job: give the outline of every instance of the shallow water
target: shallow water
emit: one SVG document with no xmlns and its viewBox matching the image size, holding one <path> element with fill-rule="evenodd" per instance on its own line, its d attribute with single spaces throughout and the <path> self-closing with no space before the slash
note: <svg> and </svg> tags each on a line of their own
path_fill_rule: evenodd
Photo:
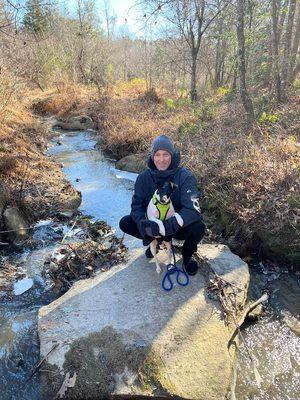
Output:
<svg viewBox="0 0 300 400">
<path fill-rule="evenodd" d="M 54 223 L 50 220 L 38 223 L 33 236 L 38 245 L 36 249 L 26 249 L 21 253 L 11 254 L 10 259 L 12 264 L 19 263 L 25 274 L 22 290 L 27 283 L 29 289 L 22 294 L 0 303 L 0 400 L 41 400 L 39 377 L 37 373 L 28 381 L 30 374 L 34 367 L 39 361 L 39 346 L 37 330 L 37 314 L 40 307 L 52 301 L 57 297 L 42 276 L 44 261 L 52 252 L 56 243 L 61 240 L 62 236 L 68 229 L 65 225 Z M 85 214 L 90 215 L 97 219 L 105 220 L 115 229 L 117 234 L 122 236 L 117 223 L 124 214 L 129 213 L 133 187 L 136 174 L 124 173 L 114 169 L 114 164 L 105 159 L 101 152 L 94 149 L 96 141 L 93 132 L 86 132 L 66 133 L 62 132 L 59 141 L 61 145 L 57 145 L 58 137 L 53 140 L 54 146 L 49 149 L 49 154 L 57 161 L 63 164 L 63 170 L 68 178 L 76 188 L 82 192 L 82 203 L 79 209 Z M 124 241 L 128 247 L 134 247 L 140 242 L 127 236 Z M 18 282 L 14 289 L 22 291 Z M 30 278 L 33 282 L 32 287 L 28 283 Z"/>
<path fill-rule="evenodd" d="M 96 140 L 94 135 L 90 132 L 64 133 L 58 138 L 61 145 L 52 147 L 49 151 L 50 154 L 55 155 L 55 159 L 59 162 L 63 164 L 63 169 L 68 179 L 76 189 L 82 193 L 82 203 L 79 209 L 85 214 L 91 215 L 96 219 L 104 220 L 116 230 L 117 234 L 121 235 L 118 225 L 118 221 L 126 214 L 130 213 L 130 207 L 134 182 L 137 175 L 116 170 L 113 162 L 107 160 L 100 151 L 95 149 Z M 139 242 L 126 236 L 125 241 L 126 245 L 130 247 L 138 245 Z"/>
<path fill-rule="evenodd" d="M 269 303 L 266 307 L 264 316 L 258 322 L 250 324 L 242 329 L 242 333 L 245 343 L 241 343 L 239 351 L 239 359 L 237 369 L 236 400 L 296 400 L 300 398 L 300 286 L 296 277 L 288 273 L 281 274 L 278 278 L 273 280 L 272 274 L 262 274 L 257 268 L 250 269 L 251 279 L 249 294 L 253 299 L 259 298 L 262 293 L 267 291 L 270 296 Z M 259 387 L 256 381 L 252 364 L 247 353 L 247 348 L 255 360 L 262 381 Z"/>
<path fill-rule="evenodd" d="M 285 273 L 275 280 L 272 275 L 265 274 L 252 267 L 251 274 L 250 296 L 254 301 L 267 289 L 270 293 L 270 301 L 263 319 L 244 328 L 243 335 L 246 344 L 257 361 L 257 366 L 262 378 L 262 385 L 258 389 L 254 376 L 252 367 L 248 357 L 245 345 L 241 344 L 237 372 L 237 378 L 235 394 L 237 400 L 300 400 L 300 361 L 299 356 L 300 340 L 297 334 L 299 327 L 300 286 L 295 276 Z M 0 400 L 40 400 L 40 387 L 38 373 L 26 383 L 30 373 L 39 360 L 39 348 L 37 330 L 37 312 L 42 305 L 47 304 L 56 297 L 41 276 L 44 259 L 52 252 L 55 245 L 67 228 L 62 224 L 55 224 L 51 221 L 41 221 L 34 234 L 40 244 L 39 248 L 14 255 L 16 261 L 20 262 L 28 277 L 33 278 L 34 284 L 28 291 L 0 305 Z M 71 133 L 61 132 L 61 135 L 53 140 L 54 146 L 49 149 L 49 154 L 62 164 L 67 178 L 82 194 L 82 202 L 80 209 L 83 213 L 108 222 L 116 231 L 117 235 L 121 236 L 118 226 L 119 219 L 129 212 L 135 175 L 115 170 L 113 162 L 106 160 L 100 151 L 94 149 L 96 141 L 93 132 L 79 132 Z M 125 243 L 129 248 L 141 245 L 138 240 L 125 236 Z"/>
</svg>

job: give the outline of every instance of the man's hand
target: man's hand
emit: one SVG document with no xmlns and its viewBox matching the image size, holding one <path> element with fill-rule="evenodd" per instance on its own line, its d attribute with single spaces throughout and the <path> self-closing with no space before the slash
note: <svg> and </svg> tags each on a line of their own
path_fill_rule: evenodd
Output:
<svg viewBox="0 0 300 400">
<path fill-rule="evenodd" d="M 172 236 L 176 234 L 180 227 L 175 216 L 172 217 L 168 219 L 163 222 L 165 229 L 165 236 Z"/>
<path fill-rule="evenodd" d="M 138 224 L 138 228 L 140 232 L 144 239 L 146 236 L 155 237 L 159 237 L 160 235 L 159 230 L 159 226 L 156 222 L 144 219 L 145 220 L 141 220 Z"/>
</svg>

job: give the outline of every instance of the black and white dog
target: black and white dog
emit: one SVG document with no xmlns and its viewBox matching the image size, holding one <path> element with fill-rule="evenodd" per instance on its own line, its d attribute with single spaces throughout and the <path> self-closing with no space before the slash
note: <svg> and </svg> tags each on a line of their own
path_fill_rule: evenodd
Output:
<svg viewBox="0 0 300 400">
<path fill-rule="evenodd" d="M 160 185 L 159 185 L 148 205 L 147 210 L 147 215 L 148 219 L 157 223 L 159 227 L 159 232 L 161 236 L 165 236 L 165 228 L 163 222 L 167 219 L 174 216 L 181 227 L 183 226 L 183 220 L 181 216 L 177 213 L 175 211 L 170 198 L 174 190 L 177 186 L 173 182 L 167 181 Z M 150 245 L 151 252 L 154 258 L 156 266 L 156 272 L 159 273 L 161 272 L 161 268 L 158 261 L 157 256 L 157 247 L 159 242 L 157 238 L 154 238 Z M 168 255 L 168 264 L 172 264 L 172 256 L 171 241 L 163 241 L 167 247 Z"/>
</svg>

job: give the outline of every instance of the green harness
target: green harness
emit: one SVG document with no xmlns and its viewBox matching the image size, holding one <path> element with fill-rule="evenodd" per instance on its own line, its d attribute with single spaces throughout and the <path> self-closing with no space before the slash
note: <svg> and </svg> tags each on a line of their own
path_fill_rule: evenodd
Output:
<svg viewBox="0 0 300 400">
<path fill-rule="evenodd" d="M 168 212 L 170 208 L 171 202 L 169 201 L 168 203 L 164 204 L 160 203 L 157 198 L 153 194 L 152 201 L 154 205 L 155 205 L 159 213 L 159 219 L 163 221 L 166 219 Z"/>
</svg>

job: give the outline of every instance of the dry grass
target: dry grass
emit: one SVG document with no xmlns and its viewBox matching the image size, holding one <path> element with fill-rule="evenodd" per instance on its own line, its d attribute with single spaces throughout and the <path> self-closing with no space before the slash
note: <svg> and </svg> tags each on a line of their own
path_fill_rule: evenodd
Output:
<svg viewBox="0 0 300 400">
<path fill-rule="evenodd" d="M 103 93 L 85 87 L 66 85 L 58 90 L 45 92 L 35 104 L 44 113 L 66 118 L 72 115 L 89 114 L 98 124 L 102 148 L 117 158 L 134 153 L 148 150 L 152 138 L 161 133 L 170 135 L 181 152 L 184 164 L 193 171 L 205 193 L 205 203 L 225 213 L 241 226 L 246 226 L 250 233 L 264 231 L 278 237 L 280 242 L 292 252 L 299 248 L 299 201 L 300 184 L 299 179 L 300 165 L 298 141 L 300 124 L 299 107 L 300 101 L 299 96 L 294 96 L 289 103 L 271 111 L 281 116 L 274 123 L 257 125 L 249 130 L 244 121 L 244 114 L 238 102 L 227 103 L 218 96 L 195 107 L 184 101 L 179 104 L 168 101 L 166 93 L 159 91 L 145 95 L 145 83 L 140 80 L 130 84 L 120 84 Z M 10 141 L 12 132 L 16 133 L 16 148 L 22 148 L 22 162 L 14 164 L 15 174 L 10 175 L 21 185 L 22 172 L 24 176 L 23 160 L 30 161 L 31 168 L 26 179 L 33 182 L 39 179 L 43 170 L 47 170 L 46 161 L 39 159 L 37 148 L 42 146 L 34 137 L 38 136 L 36 130 L 27 128 L 33 124 L 33 119 L 28 110 L 25 114 L 15 109 L 15 119 L 8 124 L 8 136 Z M 15 129 L 21 113 L 27 127 L 25 131 Z M 7 140 L 0 147 L 0 154 L 14 155 L 6 151 L 11 148 Z M 27 146 L 28 140 L 32 140 L 37 147 Z M 33 93 L 31 101 L 38 97 Z"/>
<path fill-rule="evenodd" d="M 31 110 L 31 103 L 36 93 L 22 93 L 22 96 L 11 100 L 6 106 L 2 113 L 2 122 L 0 134 L 0 181 L 4 186 L 9 197 L 8 204 L 18 205 L 28 217 L 38 217 L 45 214 L 58 203 L 63 200 L 61 198 L 61 192 L 65 184 L 63 175 L 59 166 L 51 161 L 44 155 L 51 132 L 34 117 Z M 53 200 L 45 194 L 53 192 Z"/>
<path fill-rule="evenodd" d="M 140 90 L 134 91 L 130 88 L 130 97 L 124 93 L 112 96 L 105 106 L 105 116 L 101 135 L 103 148 L 111 152 L 115 157 L 120 158 L 129 154 L 147 150 L 153 137 L 161 133 L 170 135 L 181 152 L 184 164 L 193 171 L 204 191 L 206 203 L 226 213 L 237 222 L 233 227 L 239 224 L 245 226 L 251 235 L 255 232 L 268 232 L 278 238 L 278 242 L 293 252 L 300 248 L 300 214 L 299 210 L 300 174 L 300 164 L 298 140 L 299 134 L 299 96 L 294 96 L 288 104 L 273 111 L 281 117 L 273 124 L 258 124 L 249 130 L 245 122 L 243 110 L 237 102 L 225 103 L 220 97 L 214 100 L 213 111 L 202 106 L 200 111 L 187 105 L 179 107 L 168 107 L 160 95 L 160 102 L 149 102 L 141 101 L 143 96 Z"/>
<path fill-rule="evenodd" d="M 172 136 L 174 136 L 181 125 L 189 123 L 195 119 L 194 115 L 189 112 L 188 108 L 174 109 L 170 109 L 162 98 L 157 93 L 153 92 L 141 93 L 138 89 L 133 95 L 133 90 L 130 89 L 131 97 L 118 95 L 110 97 L 104 108 L 104 116 L 102 113 L 101 138 L 101 144 L 103 149 L 113 155 L 118 159 L 130 154 L 147 150 L 153 138 L 162 133 Z"/>
</svg>

